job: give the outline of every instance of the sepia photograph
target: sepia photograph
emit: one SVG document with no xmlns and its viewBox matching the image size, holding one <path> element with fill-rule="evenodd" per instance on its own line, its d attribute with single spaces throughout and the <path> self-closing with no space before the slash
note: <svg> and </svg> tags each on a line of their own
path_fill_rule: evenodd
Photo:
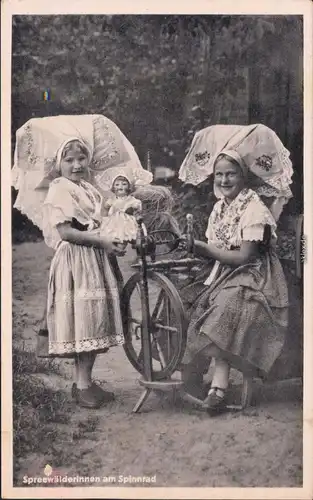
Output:
<svg viewBox="0 0 313 500">
<path fill-rule="evenodd" d="M 312 459 L 312 433 L 305 439 L 304 399 L 312 373 L 306 374 L 311 348 L 306 339 L 310 335 L 309 270 L 312 234 L 307 231 L 312 206 L 307 190 L 312 168 L 311 132 L 312 106 L 305 83 L 312 55 L 312 41 L 306 43 L 307 19 L 302 7 L 283 13 L 222 10 L 186 12 L 147 11 L 95 12 L 33 11 L 22 5 L 5 18 L 12 45 L 1 61 L 9 70 L 9 94 L 2 89 L 2 102 L 9 102 L 5 136 L 6 164 L 2 163 L 2 188 L 8 199 L 2 236 L 8 243 L 9 264 L 2 278 L 3 293 L 12 306 L 3 309 L 8 317 L 10 344 L 5 346 L 2 389 L 9 393 L 11 405 L 2 400 L 10 413 L 2 432 L 12 453 L 7 472 L 12 479 L 4 498 L 97 498 L 236 498 L 250 498 L 264 487 L 269 498 L 311 498 L 313 490 L 305 455 Z"/>
</svg>

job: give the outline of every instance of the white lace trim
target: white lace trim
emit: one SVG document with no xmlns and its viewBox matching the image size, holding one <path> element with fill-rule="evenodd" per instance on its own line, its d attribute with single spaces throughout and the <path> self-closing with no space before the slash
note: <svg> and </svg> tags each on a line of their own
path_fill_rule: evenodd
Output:
<svg viewBox="0 0 313 500">
<path fill-rule="evenodd" d="M 256 176 L 257 184 L 252 181 L 248 186 L 262 196 L 288 199 L 293 196 L 290 187 L 292 180 L 293 170 L 289 152 L 284 146 L 274 131 L 260 124 L 255 127 L 242 127 L 241 131 L 234 126 L 212 126 L 197 132 L 194 137 L 189 151 L 179 171 L 179 177 L 183 182 L 198 185 L 204 181 L 213 174 L 213 167 L 216 156 L 225 147 L 221 146 L 228 142 L 227 148 L 236 150 L 244 160 L 249 169 Z M 241 134 L 241 140 L 235 144 Z M 279 171 L 275 173 L 277 167 Z M 246 138 L 244 135 L 246 129 Z"/>
<path fill-rule="evenodd" d="M 133 162 L 129 162 L 122 165 L 117 166 L 105 170 L 95 174 L 95 178 L 100 187 L 105 191 L 110 191 L 112 187 L 114 181 L 117 177 L 122 176 L 126 177 L 133 189 L 142 186 L 149 185 L 153 179 L 153 175 L 142 167 L 134 166 Z"/>
<path fill-rule="evenodd" d="M 107 348 L 118 345 L 124 345 L 124 337 L 122 334 L 118 334 L 114 336 L 103 337 L 99 338 L 89 338 L 76 341 L 63 341 L 53 342 L 49 341 L 49 354 L 54 354 L 77 353 L 86 351 L 90 351 Z"/>
<path fill-rule="evenodd" d="M 254 224 L 256 225 L 250 226 L 242 230 L 242 241 L 263 241 L 264 235 L 264 225 L 260 224 Z M 276 233 L 272 230 L 271 240 L 274 244 L 277 238 Z"/>
<path fill-rule="evenodd" d="M 47 194 L 47 190 L 36 190 L 36 186 L 38 181 L 38 173 L 31 171 L 26 172 L 16 167 L 14 168 L 13 177 L 14 186 L 18 191 L 17 197 L 13 207 L 17 209 L 23 214 L 27 216 L 31 221 L 35 225 L 42 231 L 42 216 L 43 218 L 42 208 Z"/>
<path fill-rule="evenodd" d="M 94 152 L 94 157 L 91 163 L 90 168 L 96 172 L 101 171 L 109 167 L 114 167 L 122 163 L 128 162 L 132 156 L 126 140 L 123 136 L 122 132 L 119 129 L 112 121 L 105 117 L 100 115 L 93 116 Z"/>
</svg>

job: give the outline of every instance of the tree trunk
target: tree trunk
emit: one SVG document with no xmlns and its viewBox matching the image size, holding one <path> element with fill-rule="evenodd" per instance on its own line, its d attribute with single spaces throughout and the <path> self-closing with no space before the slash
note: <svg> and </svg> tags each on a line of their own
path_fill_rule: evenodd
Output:
<svg viewBox="0 0 313 500">
<path fill-rule="evenodd" d="M 261 121 L 261 116 L 260 93 L 260 88 L 261 72 L 259 68 L 255 64 L 248 68 L 248 91 L 249 95 L 248 100 L 248 111 L 249 123 L 257 123 Z"/>
</svg>

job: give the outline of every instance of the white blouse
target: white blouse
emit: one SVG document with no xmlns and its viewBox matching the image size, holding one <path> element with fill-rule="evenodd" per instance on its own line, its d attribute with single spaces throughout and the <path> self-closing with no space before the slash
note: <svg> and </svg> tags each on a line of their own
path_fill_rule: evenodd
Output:
<svg viewBox="0 0 313 500">
<path fill-rule="evenodd" d="M 256 195 L 247 206 L 242 214 L 238 223 L 234 225 L 233 220 L 228 220 L 232 226 L 230 230 L 230 236 L 228 240 L 228 247 L 239 247 L 243 241 L 263 241 L 265 224 L 271 226 L 272 243 L 276 241 L 277 237 L 276 233 L 277 227 L 276 223 L 270 211 L 269 210 L 257 195 Z M 209 219 L 206 233 L 205 234 L 207 241 L 216 245 L 216 246 L 220 246 L 220 241 L 217 236 L 212 221 L 214 217 L 214 211 L 220 211 L 222 205 L 224 201 L 220 200 L 215 205 Z M 233 214 L 226 214 L 223 220 L 224 222 L 226 218 L 233 219 Z"/>
<path fill-rule="evenodd" d="M 277 228 L 276 223 L 270 211 L 261 200 L 258 195 L 250 190 L 243 192 L 228 206 L 224 200 L 219 200 L 215 205 L 209 218 L 206 236 L 208 243 L 213 243 L 216 247 L 230 249 L 233 247 L 240 247 L 243 241 L 263 241 L 264 235 L 264 229 L 267 224 L 271 227 L 271 243 L 274 245 L 277 239 L 276 230 Z M 204 284 L 208 286 L 213 282 L 221 265 L 219 261 L 216 261 L 209 276 Z"/>
</svg>

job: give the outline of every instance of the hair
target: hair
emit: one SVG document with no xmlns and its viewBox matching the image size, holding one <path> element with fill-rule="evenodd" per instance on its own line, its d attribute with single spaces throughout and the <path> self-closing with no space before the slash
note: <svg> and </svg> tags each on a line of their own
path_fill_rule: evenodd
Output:
<svg viewBox="0 0 313 500">
<path fill-rule="evenodd" d="M 112 186 L 112 190 L 114 193 L 114 183 L 118 180 L 123 179 L 121 180 L 127 181 L 128 185 L 128 188 L 127 193 L 130 194 L 128 193 L 132 192 L 132 187 L 130 181 L 124 176 L 122 175 L 117 176 L 113 181 Z"/>
<path fill-rule="evenodd" d="M 74 146 L 75 145 L 80 151 L 82 153 L 89 157 L 89 152 L 87 148 L 84 144 L 77 140 L 73 140 L 69 142 L 68 142 L 64 148 L 62 152 L 61 159 L 63 159 L 69 151 L 73 150 Z"/>
</svg>

